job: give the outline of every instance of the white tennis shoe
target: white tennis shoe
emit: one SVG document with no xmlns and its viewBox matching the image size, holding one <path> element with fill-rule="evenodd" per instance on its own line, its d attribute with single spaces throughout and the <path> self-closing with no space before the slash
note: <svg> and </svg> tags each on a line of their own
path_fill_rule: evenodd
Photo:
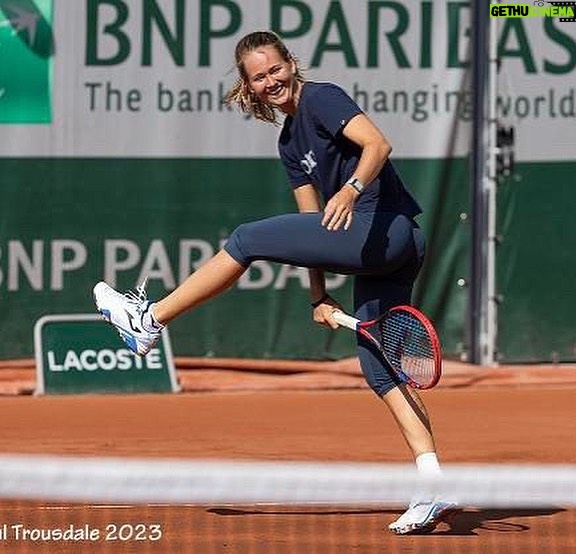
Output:
<svg viewBox="0 0 576 554">
<path fill-rule="evenodd" d="M 136 290 L 125 293 L 120 293 L 104 282 L 99 282 L 94 286 L 93 295 L 96 306 L 103 319 L 114 326 L 122 339 L 133 352 L 141 356 L 147 355 L 161 337 L 162 328 L 153 329 L 143 324 L 143 317 L 150 308 L 152 302 L 148 300 L 145 288 L 146 284 L 146 279 Z"/>
<path fill-rule="evenodd" d="M 419 501 L 410 504 L 407 510 L 395 521 L 389 525 L 389 529 L 397 534 L 425 533 L 434 530 L 438 524 L 445 520 L 452 514 L 460 509 L 457 503 L 453 502 L 439 501 L 431 501 L 425 502 Z"/>
</svg>

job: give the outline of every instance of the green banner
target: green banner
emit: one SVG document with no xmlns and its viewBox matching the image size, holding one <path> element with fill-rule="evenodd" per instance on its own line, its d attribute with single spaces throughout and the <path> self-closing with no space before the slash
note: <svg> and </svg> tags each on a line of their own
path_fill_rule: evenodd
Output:
<svg viewBox="0 0 576 554">
<path fill-rule="evenodd" d="M 124 346 L 112 327 L 104 324 L 98 315 L 71 314 L 69 315 L 50 315 L 40 318 L 35 326 L 34 332 L 37 378 L 36 394 L 71 394 L 167 392 L 176 392 L 177 387 L 171 349 L 167 331 L 163 332 L 163 338 L 150 352 L 145 358 L 137 356 Z"/>
<path fill-rule="evenodd" d="M 46 124 L 51 122 L 51 59 L 54 49 L 52 31 L 52 0 L 0 0 L 0 124 Z"/>
<path fill-rule="evenodd" d="M 576 193 L 574 185 L 576 162 L 559 163 L 539 163 L 519 164 L 512 176 L 501 183 L 498 196 L 499 214 L 498 232 L 502 239 L 497 249 L 497 290 L 500 300 L 498 308 L 498 356 L 502 362 L 572 362 L 576 359 L 575 318 L 573 306 L 576 301 L 576 265 L 574 261 L 576 238 L 572 222 Z"/>
<path fill-rule="evenodd" d="M 44 313 L 89 313 L 94 310 L 90 289 L 103 278 L 121 289 L 133 288 L 145 274 L 150 276 L 149 292 L 154 299 L 168 292 L 218 249 L 237 225 L 243 222 L 296 209 L 277 160 L 117 160 L 0 159 L 0 206 L 7 206 L 0 221 L 0 358 L 31 357 L 33 350 L 31 328 Z M 570 176 L 576 171 L 575 163 L 521 163 L 516 166 L 515 177 L 501 183 L 498 195 L 498 231 L 502 239 L 497 251 L 497 291 L 502 299 L 499 305 L 498 353 L 503 361 L 568 361 L 574 359 L 572 300 L 575 276 L 571 256 L 576 246 L 569 224 L 573 195 Z M 353 341 L 347 333 L 334 333 L 318 327 L 311 320 L 305 270 L 258 261 L 231 291 L 175 321 L 169 328 L 177 355 L 303 358 L 334 358 L 355 354 Z M 467 341 L 465 329 L 468 301 L 470 222 L 468 215 L 468 161 L 450 159 L 442 160 L 396 160 L 396 165 L 426 210 L 420 221 L 429 241 L 427 258 L 413 298 L 437 324 L 445 354 L 454 358 L 465 352 Z M 351 308 L 351 279 L 330 275 L 331 293 Z"/>
<path fill-rule="evenodd" d="M 0 175 L 4 176 L 0 190 L 0 205 L 18 207 L 5 212 L 0 220 L 0 302 L 2 306 L 0 358 L 31 356 L 31 327 L 45 313 L 89 313 L 94 309 L 91 292 L 93 285 L 103 279 L 122 290 L 132 288 L 148 275 L 150 296 L 155 299 L 170 291 L 216 251 L 238 224 L 297 209 L 278 160 L 154 160 L 0 159 Z M 354 340 L 348 333 L 328 331 L 312 322 L 306 269 L 257 261 L 230 291 L 170 324 L 171 336 L 177 355 L 290 358 L 334 358 L 355 354 Z M 466 273 L 467 225 L 461 223 L 457 215 L 466 205 L 467 189 L 466 164 L 460 160 L 398 160 L 398 167 L 425 208 L 425 215 L 419 219 L 427 235 L 429 257 L 414 298 L 439 325 L 446 351 L 457 351 L 462 342 L 466 292 L 457 286 L 457 279 Z M 327 282 L 331 292 L 348 309 L 352 309 L 352 278 L 330 275 Z"/>
</svg>

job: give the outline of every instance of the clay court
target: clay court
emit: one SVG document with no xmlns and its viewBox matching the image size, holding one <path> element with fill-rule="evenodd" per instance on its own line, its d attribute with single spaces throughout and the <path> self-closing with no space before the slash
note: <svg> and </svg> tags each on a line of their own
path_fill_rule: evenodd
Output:
<svg viewBox="0 0 576 554">
<path fill-rule="evenodd" d="M 36 396 L 29 394 L 33 386 L 33 370 L 25 364 L 6 364 L 0 369 L 5 395 L 0 401 L 1 454 L 16 453 L 118 457 L 198 459 L 408 462 L 408 451 L 386 409 L 363 385 L 352 360 L 334 364 L 310 364 L 310 370 L 288 363 L 255 364 L 252 370 L 212 362 L 212 367 L 200 368 L 200 362 L 178 360 L 178 375 L 184 392 L 172 395 L 104 396 Z M 530 552 L 571 553 L 576 551 L 576 512 L 559 507 L 524 510 L 490 510 L 466 509 L 428 536 L 397 537 L 385 529 L 400 510 L 385 508 L 242 506 L 133 506 L 111 507 L 2 502 L 0 521 L 8 524 L 21 523 L 30 528 L 86 526 L 105 532 L 107 526 L 159 524 L 163 535 L 158 539 L 67 542 L 0 540 L 0 549 L 11 552 L 119 552 L 266 553 L 481 552 Z M 576 392 L 576 370 L 573 366 L 481 368 L 449 363 L 439 387 L 423 393 L 434 422 L 441 457 L 445 463 L 562 464 L 576 462 L 574 403 Z"/>
</svg>

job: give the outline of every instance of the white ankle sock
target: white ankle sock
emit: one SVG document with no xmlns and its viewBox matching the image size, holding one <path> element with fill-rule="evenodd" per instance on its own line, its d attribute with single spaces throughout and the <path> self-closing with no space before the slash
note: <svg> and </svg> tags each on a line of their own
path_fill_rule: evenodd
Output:
<svg viewBox="0 0 576 554">
<path fill-rule="evenodd" d="M 415 461 L 419 474 L 425 476 L 432 476 L 441 474 L 441 469 L 439 463 L 436 453 L 432 452 L 427 452 L 417 456 Z"/>
<path fill-rule="evenodd" d="M 152 311 L 153 303 L 150 303 L 146 310 L 142 315 L 142 324 L 144 328 L 147 332 L 156 332 L 162 330 L 164 327 L 164 325 L 158 322 L 154 316 Z"/>
</svg>

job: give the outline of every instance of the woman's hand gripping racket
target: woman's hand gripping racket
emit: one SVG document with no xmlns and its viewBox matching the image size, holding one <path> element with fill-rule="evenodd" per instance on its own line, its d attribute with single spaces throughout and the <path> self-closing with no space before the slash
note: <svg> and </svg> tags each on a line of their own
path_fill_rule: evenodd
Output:
<svg viewBox="0 0 576 554">
<path fill-rule="evenodd" d="M 427 317 L 418 310 L 410 306 L 396 306 L 377 319 L 363 322 L 338 310 L 333 313 L 333 317 L 338 324 L 353 330 L 369 340 L 378 347 L 385 358 L 401 380 L 416 389 L 428 389 L 434 387 L 439 381 L 441 374 L 441 355 L 440 344 L 435 329 Z"/>
</svg>

